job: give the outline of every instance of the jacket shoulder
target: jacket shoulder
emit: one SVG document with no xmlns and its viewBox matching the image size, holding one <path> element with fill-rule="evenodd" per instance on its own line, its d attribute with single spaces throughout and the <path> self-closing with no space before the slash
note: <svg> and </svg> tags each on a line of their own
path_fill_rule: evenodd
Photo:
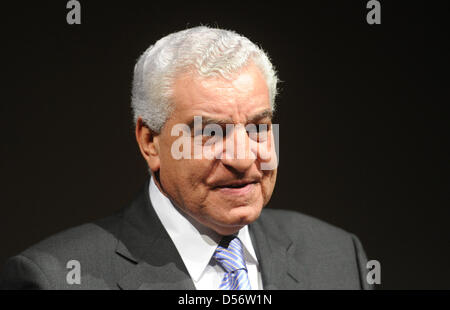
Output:
<svg viewBox="0 0 450 310">
<path fill-rule="evenodd" d="M 117 234 L 120 228 L 118 219 L 116 215 L 110 217 L 64 230 L 49 237 L 28 248 L 21 253 L 7 260 L 0 274 L 0 288 L 13 289 L 50 289 L 69 288 L 66 277 L 68 273 L 73 267 L 74 263 L 79 264 L 82 274 L 87 273 L 91 275 L 98 274 L 108 274 L 112 266 L 111 257 L 117 245 Z M 87 278 L 85 275 L 84 280 L 94 287 L 107 287 L 106 279 Z"/>
<path fill-rule="evenodd" d="M 335 226 L 317 218 L 296 211 L 277 209 L 264 209 L 261 215 L 261 220 L 265 225 L 269 225 L 277 228 L 281 230 L 285 233 L 291 236 L 294 236 L 300 233 L 319 237 L 324 236 L 335 238 L 350 238 L 352 234 L 341 228 Z"/>
<path fill-rule="evenodd" d="M 334 289 L 339 288 L 362 289 L 371 289 L 366 280 L 367 269 L 366 268 L 367 258 L 360 241 L 355 235 L 340 228 L 308 215 L 293 211 L 273 209 L 267 209 L 262 212 L 259 222 L 266 234 L 280 238 L 289 238 L 292 242 L 292 249 L 291 253 L 300 266 L 306 266 L 311 280 L 310 289 Z"/>
<path fill-rule="evenodd" d="M 315 260 L 321 257 L 332 257 L 346 260 L 349 259 L 354 259 L 357 254 L 357 248 L 360 244 L 358 238 L 353 234 L 326 222 L 308 215 L 303 214 L 299 212 L 274 209 L 267 209 L 261 216 L 261 224 L 267 234 L 282 236 L 289 238 L 295 246 L 300 246 L 302 251 Z"/>
<path fill-rule="evenodd" d="M 117 219 L 117 215 L 70 228 L 55 234 L 39 242 L 23 251 L 21 254 L 28 257 L 35 257 L 45 253 L 51 253 L 55 256 L 61 257 L 66 256 L 87 256 L 91 254 L 98 255 L 99 252 L 116 247 L 117 238 L 116 236 L 119 230 Z"/>
</svg>

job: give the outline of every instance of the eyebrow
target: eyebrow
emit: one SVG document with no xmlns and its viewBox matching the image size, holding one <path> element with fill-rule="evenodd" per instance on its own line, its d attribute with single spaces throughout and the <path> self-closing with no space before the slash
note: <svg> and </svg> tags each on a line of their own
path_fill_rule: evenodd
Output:
<svg viewBox="0 0 450 310">
<path fill-rule="evenodd" d="M 269 118 L 271 121 L 273 117 L 273 113 L 271 109 L 266 109 L 248 118 L 247 123 L 254 123 L 263 119 Z"/>
<path fill-rule="evenodd" d="M 247 123 L 254 123 L 259 121 L 263 119 L 269 118 L 271 120 L 273 116 L 273 113 L 271 109 L 266 109 L 251 116 L 247 119 Z M 232 124 L 234 123 L 232 119 L 231 118 L 221 119 L 213 118 L 206 116 L 202 116 L 202 126 L 205 126 L 211 124 L 216 124 L 221 125 Z M 194 119 L 192 119 L 188 124 L 188 125 L 192 130 L 194 127 Z"/>
</svg>

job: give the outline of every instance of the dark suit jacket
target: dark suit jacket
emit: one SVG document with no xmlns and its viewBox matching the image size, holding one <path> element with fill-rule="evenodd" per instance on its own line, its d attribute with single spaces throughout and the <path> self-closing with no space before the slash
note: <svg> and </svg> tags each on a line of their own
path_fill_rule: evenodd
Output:
<svg viewBox="0 0 450 310">
<path fill-rule="evenodd" d="M 93 223 L 85 224 L 59 233 L 29 248 L 22 253 L 9 259 L 0 273 L 0 289 L 196 289 L 182 260 L 168 234 L 163 227 L 150 203 L 147 181 L 143 188 L 130 206 L 117 214 Z M 264 289 L 365 289 L 370 288 L 366 281 L 366 258 L 361 245 L 357 238 L 351 234 L 311 217 L 290 211 L 273 210 L 265 208 L 258 220 L 248 226 L 260 266 Z M 68 284 L 66 278 L 68 271 L 66 263 L 71 260 L 80 261 L 81 271 L 81 284 Z"/>
</svg>

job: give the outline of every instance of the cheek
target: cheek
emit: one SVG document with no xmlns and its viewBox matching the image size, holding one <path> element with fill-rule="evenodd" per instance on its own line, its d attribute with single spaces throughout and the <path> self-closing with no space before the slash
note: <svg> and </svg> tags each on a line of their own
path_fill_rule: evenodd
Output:
<svg viewBox="0 0 450 310">
<path fill-rule="evenodd" d="M 186 186 L 185 191 L 193 190 L 202 185 L 207 177 L 209 169 L 206 165 L 199 160 L 185 159 L 178 160 L 174 159 L 170 156 L 168 156 L 161 162 L 161 169 L 160 174 L 165 175 L 170 178 L 170 182 L 174 184 L 179 184 L 179 186 Z"/>
<path fill-rule="evenodd" d="M 262 184 L 262 195 L 264 202 L 264 204 L 267 204 L 271 197 L 275 186 L 276 181 L 277 171 L 275 170 L 273 171 L 268 172 L 268 174 L 264 176 Z"/>
<path fill-rule="evenodd" d="M 189 159 L 176 159 L 171 156 L 170 149 L 161 155 L 161 163 L 160 174 L 161 180 L 164 184 L 164 187 L 168 194 L 180 204 L 191 210 L 202 203 L 206 198 L 207 194 L 207 190 L 205 183 L 211 171 L 211 163 L 205 160 Z"/>
</svg>

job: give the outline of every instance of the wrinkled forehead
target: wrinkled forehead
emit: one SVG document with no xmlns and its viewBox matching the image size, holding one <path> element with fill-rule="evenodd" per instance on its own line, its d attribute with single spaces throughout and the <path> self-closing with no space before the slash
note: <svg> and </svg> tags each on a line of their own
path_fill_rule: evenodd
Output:
<svg viewBox="0 0 450 310">
<path fill-rule="evenodd" d="M 266 81 L 259 69 L 255 66 L 250 66 L 236 74 L 231 79 L 227 79 L 220 76 L 214 76 L 204 77 L 187 73 L 179 76 L 175 81 L 173 98 L 174 108 L 174 114 L 180 117 L 187 118 L 191 118 L 194 116 L 202 116 L 212 118 L 233 120 L 233 122 L 245 122 L 254 115 L 264 113 L 268 115 L 267 110 L 271 111 L 269 92 Z"/>
</svg>

